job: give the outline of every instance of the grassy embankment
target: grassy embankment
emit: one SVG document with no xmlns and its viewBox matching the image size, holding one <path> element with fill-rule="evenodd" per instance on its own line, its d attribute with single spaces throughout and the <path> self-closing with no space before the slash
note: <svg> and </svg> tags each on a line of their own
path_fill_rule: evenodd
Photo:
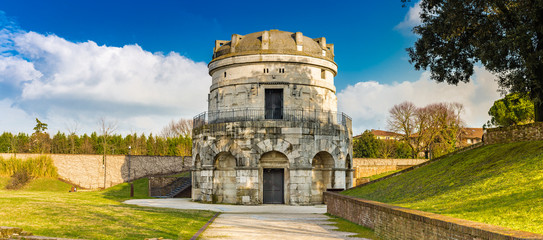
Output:
<svg viewBox="0 0 543 240">
<path fill-rule="evenodd" d="M 390 171 L 374 175 L 370 176 L 369 179 L 371 181 L 373 181 L 387 176 L 395 173 L 401 171 L 399 170 L 392 170 L 394 171 Z"/>
<path fill-rule="evenodd" d="M 325 214 L 331 218 L 328 221 L 332 222 L 333 227 L 334 226 L 338 228 L 335 231 L 355 233 L 355 235 L 351 235 L 348 237 L 355 237 L 376 240 L 380 240 L 375 234 L 375 232 L 371 229 L 357 224 L 342 218 L 335 216 L 334 216 L 327 213 Z"/>
<path fill-rule="evenodd" d="M 378 201 L 413 209 L 436 213 L 458 218 L 465 219 L 526 231 L 543 234 L 543 141 L 535 141 L 506 144 L 498 144 L 486 146 L 448 157 L 412 171 L 372 184 L 342 192 L 342 194 Z"/>
<path fill-rule="evenodd" d="M 0 226 L 20 227 L 37 235 L 73 238 L 98 239 L 141 239 L 155 237 L 159 237 L 175 239 L 188 239 L 212 217 L 213 213 L 208 211 L 201 211 L 166 209 L 134 206 L 120 203 L 129 198 L 129 184 L 125 183 L 100 191 L 81 191 L 74 193 L 69 192 L 71 185 L 50 177 L 35 177 L 20 190 L 4 190 L 10 178 L 6 175 L 6 160 L 0 159 Z M 134 180 L 135 198 L 147 198 L 148 179 Z"/>
</svg>

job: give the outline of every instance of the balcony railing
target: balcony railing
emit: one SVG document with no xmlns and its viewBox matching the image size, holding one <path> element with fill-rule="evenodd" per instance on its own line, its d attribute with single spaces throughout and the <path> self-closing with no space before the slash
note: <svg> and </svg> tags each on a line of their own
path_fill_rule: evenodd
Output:
<svg viewBox="0 0 543 240">
<path fill-rule="evenodd" d="M 218 123 L 244 121 L 260 121 L 264 120 L 277 121 L 306 122 L 311 122 L 339 124 L 350 127 L 351 123 L 351 119 L 346 113 L 322 110 L 295 109 L 283 108 L 278 109 L 252 108 L 244 108 L 240 109 L 221 110 L 204 112 L 198 115 L 193 118 L 193 127 L 197 128 L 210 123 Z"/>
</svg>

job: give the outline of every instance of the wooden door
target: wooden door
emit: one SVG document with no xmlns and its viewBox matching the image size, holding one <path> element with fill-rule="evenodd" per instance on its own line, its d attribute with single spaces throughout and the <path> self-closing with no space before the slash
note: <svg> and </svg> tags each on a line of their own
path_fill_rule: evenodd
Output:
<svg viewBox="0 0 543 240">
<path fill-rule="evenodd" d="M 268 204 L 284 204 L 284 169 L 263 169 L 263 203 Z"/>
</svg>

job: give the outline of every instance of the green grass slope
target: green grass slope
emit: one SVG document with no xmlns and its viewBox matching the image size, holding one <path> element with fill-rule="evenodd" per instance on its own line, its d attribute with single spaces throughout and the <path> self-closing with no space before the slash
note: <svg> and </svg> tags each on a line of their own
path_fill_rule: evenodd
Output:
<svg viewBox="0 0 543 240">
<path fill-rule="evenodd" d="M 342 192 L 343 194 L 429 212 L 526 231 L 543 234 L 543 141 L 509 143 L 485 146 L 448 157 L 412 171 L 372 184 Z"/>
<path fill-rule="evenodd" d="M 19 227 L 36 235 L 56 237 L 92 239 L 142 239 L 149 238 L 188 239 L 198 231 L 215 213 L 208 211 L 186 210 L 144 207 L 125 204 L 121 202 L 129 198 L 129 183 L 123 183 L 101 191 L 88 191 L 68 192 L 71 185 L 52 178 L 35 178 L 19 190 L 6 190 L 0 187 L 0 226 Z M 148 184 L 148 179 L 144 178 L 134 181 L 135 198 L 147 198 Z M 0 186 L 7 184 L 9 177 L 0 177 Z"/>
</svg>

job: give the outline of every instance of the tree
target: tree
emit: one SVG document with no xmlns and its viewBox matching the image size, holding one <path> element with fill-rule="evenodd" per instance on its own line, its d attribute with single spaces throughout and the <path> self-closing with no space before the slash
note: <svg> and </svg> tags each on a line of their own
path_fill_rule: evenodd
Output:
<svg viewBox="0 0 543 240">
<path fill-rule="evenodd" d="M 474 0 L 455 1 L 437 0 L 422 0 L 420 4 L 421 10 L 421 25 L 414 27 L 413 32 L 421 36 L 412 48 L 407 49 L 411 62 L 417 70 L 424 69 L 429 69 L 431 73 L 431 78 L 439 82 L 446 82 L 450 84 L 457 84 L 461 82 L 469 82 L 474 70 L 474 65 L 480 63 L 490 71 L 498 76 L 498 82 L 502 91 L 528 94 L 534 105 L 534 113 L 535 121 L 543 121 L 543 1 L 529 0 L 519 0 L 515 1 L 503 0 L 486 1 Z"/>
<path fill-rule="evenodd" d="M 116 131 L 117 125 L 115 122 L 107 121 L 104 117 L 100 118 L 99 123 L 100 131 L 102 139 L 103 160 L 103 164 L 105 164 L 105 160 L 108 148 L 108 140 L 109 136 L 113 134 Z"/>
<path fill-rule="evenodd" d="M 408 158 L 412 157 L 412 154 L 410 146 L 406 142 L 402 141 L 395 141 L 394 144 L 395 153 L 394 154 L 395 158 Z"/>
<path fill-rule="evenodd" d="M 36 117 L 36 122 L 37 122 L 36 126 L 34 128 L 35 132 L 38 133 L 45 132 L 43 131 L 47 130 L 47 128 L 48 124 L 42 122 L 37 118 Z"/>
<path fill-rule="evenodd" d="M 75 152 L 75 140 L 77 137 L 77 132 L 79 127 L 79 123 L 75 121 L 73 123 L 66 127 L 67 130 L 69 134 L 71 145 L 71 154 L 74 154 Z"/>
<path fill-rule="evenodd" d="M 50 143 L 50 138 L 49 134 L 44 131 L 47 130 L 47 124 L 42 122 L 37 118 L 36 117 L 36 122 L 37 122 L 36 126 L 33 128 L 35 131 L 31 136 L 30 142 L 30 146 L 29 147 L 33 153 L 49 153 L 51 148 Z"/>
<path fill-rule="evenodd" d="M 378 157 L 378 154 L 379 142 L 370 131 L 366 130 L 360 137 L 353 140 L 353 154 L 355 158 L 374 158 Z"/>
<path fill-rule="evenodd" d="M 411 149 L 412 158 L 416 158 L 416 155 L 424 150 L 429 151 L 438 145 L 447 152 L 455 148 L 462 126 L 462 122 L 460 115 L 463 110 L 463 105 L 458 103 L 434 103 L 421 108 L 416 107 L 413 103 L 407 102 L 395 105 L 389 111 L 390 115 L 387 121 L 388 127 L 391 131 L 399 133 L 403 135 L 402 141 L 408 144 Z"/>
<path fill-rule="evenodd" d="M 395 140 L 378 140 L 379 144 L 378 152 L 378 156 L 385 159 L 395 157 Z"/>
<path fill-rule="evenodd" d="M 488 113 L 491 117 L 491 121 L 490 119 L 485 126 L 497 126 L 502 127 L 529 123 L 534 121 L 534 105 L 527 96 L 522 94 L 516 93 L 512 93 L 507 95 L 502 99 L 495 101 L 493 105 L 490 109 Z"/>
<path fill-rule="evenodd" d="M 11 150 L 13 150 L 11 143 L 12 139 L 14 138 L 13 134 L 12 134 L 8 132 L 3 132 L 2 136 L 1 134 L 0 137 L 0 152 L 8 152 Z"/>
<path fill-rule="evenodd" d="M 416 124 L 415 119 L 417 108 L 413 103 L 409 102 L 404 102 L 394 106 L 389 110 L 390 116 L 387 120 L 387 124 L 389 129 L 393 132 L 401 133 L 403 136 L 402 140 L 410 145 L 413 159 L 419 151 L 419 146 L 418 142 L 411 144 L 413 135 L 416 131 Z M 422 123 L 418 122 L 419 126 Z"/>
<path fill-rule="evenodd" d="M 164 127 L 161 133 L 161 136 L 165 138 L 184 137 L 190 137 L 192 133 L 193 125 L 193 124 L 192 120 L 188 119 L 180 119 L 179 121 L 175 122 L 172 120 L 168 126 Z"/>
</svg>

